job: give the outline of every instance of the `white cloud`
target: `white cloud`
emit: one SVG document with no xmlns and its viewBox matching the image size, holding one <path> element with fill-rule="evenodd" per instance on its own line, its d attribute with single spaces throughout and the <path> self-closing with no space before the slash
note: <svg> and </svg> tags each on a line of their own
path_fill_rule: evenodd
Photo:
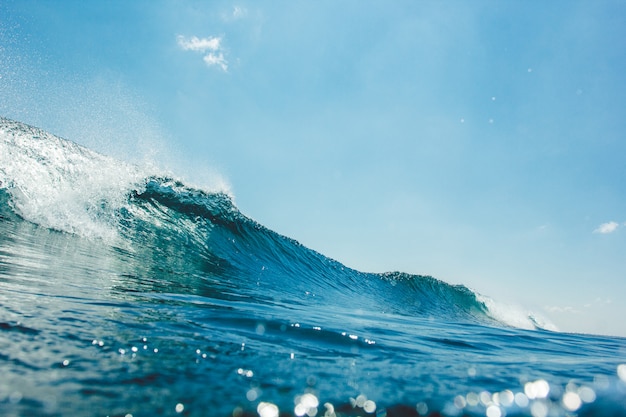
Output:
<svg viewBox="0 0 626 417">
<path fill-rule="evenodd" d="M 612 221 L 610 222 L 604 223 L 599 226 L 594 231 L 594 233 L 608 234 L 613 232 L 616 231 L 619 226 L 620 225 L 616 222 Z"/>
<path fill-rule="evenodd" d="M 245 17 L 247 14 L 247 9 L 244 7 L 238 6 L 234 6 L 232 14 L 233 18 L 237 19 Z"/>
<path fill-rule="evenodd" d="M 177 38 L 177 42 L 180 48 L 186 51 L 200 52 L 205 54 L 202 60 L 209 66 L 217 66 L 225 72 L 228 70 L 228 63 L 224 56 L 222 45 L 221 46 L 222 38 L 220 37 L 215 37 L 199 38 L 195 36 L 188 38 L 178 34 Z"/>
<path fill-rule="evenodd" d="M 188 50 L 195 51 L 204 52 L 208 50 L 215 51 L 219 50 L 221 46 L 221 38 L 219 37 L 197 38 L 199 37 L 194 36 L 188 39 L 181 35 L 180 34 L 177 38 L 178 45 L 184 50 Z"/>
<path fill-rule="evenodd" d="M 219 52 L 221 53 L 216 54 L 210 53 L 204 56 L 203 61 L 209 66 L 217 65 L 218 66 L 225 72 L 227 72 L 228 68 L 228 64 L 224 57 L 223 53 Z"/>
<path fill-rule="evenodd" d="M 234 6 L 231 10 L 221 13 L 221 17 L 223 21 L 227 22 L 231 22 L 237 20 L 246 18 L 248 14 L 248 10 L 244 7 L 240 6 Z"/>
</svg>

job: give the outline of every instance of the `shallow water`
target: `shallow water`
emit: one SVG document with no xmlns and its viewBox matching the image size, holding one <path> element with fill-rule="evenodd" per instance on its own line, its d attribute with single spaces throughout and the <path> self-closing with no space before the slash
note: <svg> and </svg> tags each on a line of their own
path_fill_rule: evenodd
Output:
<svg viewBox="0 0 626 417">
<path fill-rule="evenodd" d="M 236 416 L 319 415 L 448 415 L 505 416 L 626 415 L 626 338 L 567 334 L 542 329 L 533 317 L 518 317 L 524 328 L 512 327 L 490 310 L 483 297 L 462 286 L 452 286 L 430 277 L 401 274 L 367 274 L 355 271 L 268 230 L 239 213 L 225 193 L 196 190 L 171 179 L 129 167 L 25 125 L 0 118 L 0 414 L 9 416 L 144 415 Z"/>
</svg>

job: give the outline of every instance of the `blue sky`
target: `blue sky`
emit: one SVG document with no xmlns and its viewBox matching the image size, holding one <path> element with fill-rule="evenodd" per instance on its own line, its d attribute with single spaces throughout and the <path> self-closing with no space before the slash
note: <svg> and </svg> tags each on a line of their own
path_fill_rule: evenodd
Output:
<svg viewBox="0 0 626 417">
<path fill-rule="evenodd" d="M 227 182 L 241 211 L 263 224 L 355 269 L 377 272 L 393 270 L 432 275 L 451 283 L 462 283 L 497 300 L 545 313 L 561 330 L 626 335 L 626 117 L 626 4 L 621 1 L 262 1 L 64 1 L 0 0 L 0 113 L 129 161 L 154 159 L 190 182 L 208 187 Z"/>
</svg>

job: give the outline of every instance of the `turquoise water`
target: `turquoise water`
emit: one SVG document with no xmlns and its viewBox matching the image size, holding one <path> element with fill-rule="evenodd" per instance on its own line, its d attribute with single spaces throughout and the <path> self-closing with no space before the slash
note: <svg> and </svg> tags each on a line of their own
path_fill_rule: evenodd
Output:
<svg viewBox="0 0 626 417">
<path fill-rule="evenodd" d="M 432 277 L 396 273 L 376 274 L 358 272 L 271 231 L 240 213 L 226 192 L 196 189 L 174 179 L 173 175 L 116 161 L 40 130 L 0 118 L 0 414 L 8 416 L 141 416 L 164 415 L 215 416 L 407 416 L 426 415 L 517 416 L 626 415 L 626 338 L 558 333 L 537 317 L 511 309 L 465 287 L 449 285 Z"/>
</svg>

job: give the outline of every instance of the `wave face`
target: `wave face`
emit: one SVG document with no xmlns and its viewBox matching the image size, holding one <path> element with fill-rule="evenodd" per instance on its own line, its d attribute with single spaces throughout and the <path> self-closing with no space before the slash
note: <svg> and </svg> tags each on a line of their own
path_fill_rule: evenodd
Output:
<svg viewBox="0 0 626 417">
<path fill-rule="evenodd" d="M 612 398 L 624 389 L 614 371 L 626 353 L 624 339 L 602 339 L 545 332 L 534 317 L 506 309 L 461 285 L 451 285 L 431 277 L 400 273 L 366 274 L 349 268 L 268 229 L 239 212 L 226 190 L 208 191 L 191 187 L 158 169 L 124 164 L 33 127 L 0 118 L 0 281 L 4 287 L 0 319 L 0 359 L 7 382 L 0 384 L 0 411 L 7 415 L 156 414 L 277 416 L 279 411 L 299 415 L 426 415 L 430 413 L 484 415 L 486 411 L 524 415 L 563 415 L 568 412 L 603 409 L 621 410 Z M 553 397 L 526 393 L 519 382 L 539 383 L 552 376 Z M 584 360 L 596 367 L 571 370 L 573 361 L 580 359 L 580 344 L 588 350 Z M 557 399 L 553 390 L 578 378 L 576 397 L 563 387 Z M 605 375 L 602 387 L 591 385 L 598 375 Z M 495 400 L 494 394 L 510 396 L 510 401 Z"/>
<path fill-rule="evenodd" d="M 181 268 L 180 261 L 185 262 L 184 271 L 196 274 L 208 274 L 218 281 L 230 280 L 240 296 L 250 297 L 255 300 L 278 300 L 290 304 L 342 303 L 358 294 L 364 309 L 427 317 L 447 316 L 451 319 L 489 321 L 488 310 L 473 292 L 462 286 L 452 286 L 431 277 L 409 275 L 400 273 L 364 274 L 348 268 L 262 226 L 239 212 L 225 192 L 209 192 L 188 187 L 179 181 L 104 157 L 71 142 L 63 140 L 38 129 L 4 119 L 0 125 L 4 138 L 0 168 L 0 182 L 8 195 L 10 207 L 22 218 L 45 227 L 86 237 L 103 239 L 109 243 L 142 250 L 131 249 L 139 256 L 147 256 L 146 262 L 155 263 L 164 269 Z"/>
</svg>

